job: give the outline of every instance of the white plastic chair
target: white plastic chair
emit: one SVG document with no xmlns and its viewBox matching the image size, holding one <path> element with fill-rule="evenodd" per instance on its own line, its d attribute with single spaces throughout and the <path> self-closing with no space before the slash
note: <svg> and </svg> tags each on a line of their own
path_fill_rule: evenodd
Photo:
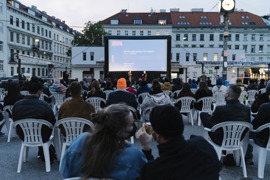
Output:
<svg viewBox="0 0 270 180">
<path fill-rule="evenodd" d="M 259 94 L 259 91 L 257 90 L 249 90 L 247 91 L 248 95 L 248 102 L 251 106 L 255 100 L 256 93 L 257 94 Z"/>
<path fill-rule="evenodd" d="M 141 104 L 142 104 L 144 99 L 149 93 L 150 92 L 143 92 L 145 93 L 141 93 L 139 94 L 137 99 L 138 103 L 138 109 L 140 113 L 142 112 L 141 108 Z M 142 99 L 141 103 L 139 101 L 140 97 Z"/>
<path fill-rule="evenodd" d="M 113 90 L 106 90 L 102 91 L 106 94 L 106 101 L 108 98 L 110 93 L 115 91 Z"/>
<path fill-rule="evenodd" d="M 195 94 L 197 90 L 198 89 L 192 88 L 190 89 L 193 94 Z"/>
<path fill-rule="evenodd" d="M 168 90 L 164 90 L 162 91 L 170 97 L 172 93 L 172 91 Z"/>
<path fill-rule="evenodd" d="M 30 95 L 29 91 L 20 91 L 21 94 L 25 96 L 28 95 Z"/>
<path fill-rule="evenodd" d="M 266 92 L 266 88 L 263 88 L 259 90 L 260 95 L 261 94 Z"/>
<path fill-rule="evenodd" d="M 54 113 L 55 115 L 58 111 L 61 105 L 64 101 L 65 95 L 60 93 L 53 93 L 52 96 L 54 97 L 55 101 L 53 108 Z"/>
<path fill-rule="evenodd" d="M 42 92 L 39 98 L 39 100 L 44 101 L 44 97 L 49 98 L 51 98 L 49 96 L 43 93 Z"/>
<path fill-rule="evenodd" d="M 247 104 L 247 101 L 244 101 L 245 97 L 249 96 L 248 95 L 246 91 L 242 91 L 238 99 L 240 103 L 245 104 Z"/>
<path fill-rule="evenodd" d="M 80 135 L 82 133 L 85 126 L 89 126 L 92 133 L 94 130 L 94 124 L 89 120 L 83 118 L 75 117 L 70 117 L 68 118 L 64 118 L 60 120 L 58 120 L 55 124 L 55 128 L 59 128 L 60 124 L 61 125 L 64 127 L 66 136 L 64 141 L 62 145 L 61 157 L 60 162 L 60 167 L 61 165 L 62 159 L 64 155 L 66 149 L 74 139 Z M 54 132 L 57 133 L 59 133 L 60 132 L 58 131 Z M 58 134 L 58 138 L 59 137 L 61 136 Z"/>
<path fill-rule="evenodd" d="M 37 147 L 42 146 L 44 154 L 46 167 L 46 172 L 50 172 L 51 169 L 50 162 L 49 147 L 52 142 L 53 135 L 47 142 L 42 142 L 42 136 L 41 132 L 42 126 L 47 126 L 52 129 L 53 125 L 47 121 L 46 120 L 36 119 L 23 119 L 14 122 L 14 126 L 15 128 L 18 124 L 20 126 L 24 134 L 24 141 L 22 142 L 19 159 L 17 173 L 21 172 L 22 161 L 24 156 L 24 162 L 28 161 L 27 160 L 28 152 L 28 148 L 31 147 Z"/>
<path fill-rule="evenodd" d="M 178 90 L 174 91 L 171 95 L 171 101 L 174 102 L 175 102 L 175 101 L 177 98 L 179 94 L 181 91 L 182 90 Z M 176 98 L 174 98 L 175 96 Z"/>
<path fill-rule="evenodd" d="M 225 122 L 217 124 L 210 129 L 208 128 L 204 128 L 205 132 L 204 136 L 207 141 L 211 144 L 212 144 L 217 153 L 219 159 L 221 159 L 222 150 L 233 151 L 237 151 L 238 152 L 234 153 L 235 157 L 237 166 L 238 165 L 240 164 L 239 159 L 239 150 L 240 152 L 241 160 L 243 172 L 244 177 L 247 177 L 244 149 L 243 147 L 244 139 L 241 139 L 242 135 L 246 129 L 250 130 L 252 129 L 252 125 L 251 124 L 247 122 L 235 121 L 227 121 L 229 122 Z M 222 128 L 224 134 L 221 146 L 218 145 L 214 143 L 208 135 L 208 132 L 215 132 L 218 128 Z M 247 138 L 248 136 L 248 131 L 246 135 Z"/>
<path fill-rule="evenodd" d="M 196 100 L 196 99 L 192 97 L 180 97 L 182 98 L 178 98 L 175 103 L 179 103 L 177 102 L 181 101 L 181 108 L 180 113 L 188 113 L 188 118 L 192 125 L 193 127 L 194 123 L 193 120 L 192 109 L 190 109 L 191 104 L 197 101 Z"/>
<path fill-rule="evenodd" d="M 224 92 L 218 92 L 218 91 L 214 93 L 213 98 L 214 98 L 216 102 L 214 104 L 214 109 L 217 107 L 215 106 L 226 105 L 225 97 L 226 93 Z"/>
<path fill-rule="evenodd" d="M 92 97 L 88 98 L 84 101 L 89 102 L 95 107 L 95 111 L 97 112 L 101 107 L 101 103 L 102 101 L 105 105 L 106 103 L 105 99 L 98 97 Z"/>
<path fill-rule="evenodd" d="M 260 178 L 264 178 L 264 172 L 266 159 L 267 155 L 267 151 L 270 151 L 270 138 L 269 136 L 268 142 L 266 146 L 266 148 L 262 148 L 264 147 L 259 146 L 254 143 L 258 149 L 258 177 Z M 265 124 L 259 127 L 256 130 L 252 130 L 252 132 L 257 133 L 261 132 L 262 130 L 269 129 L 270 131 L 270 123 L 266 123 L 268 124 Z"/>
<path fill-rule="evenodd" d="M 8 105 L 3 108 L 5 121 L 8 134 L 8 137 L 7 142 L 10 142 L 11 137 L 15 136 L 14 135 L 15 129 L 13 126 L 13 122 L 14 124 L 12 117 L 10 117 L 10 113 L 12 116 L 12 110 L 13 106 L 12 105 Z"/>
<path fill-rule="evenodd" d="M 212 110 L 211 107 L 213 106 L 211 106 L 215 101 L 216 100 L 212 97 L 204 97 L 197 100 L 197 102 L 198 104 L 201 100 L 202 102 L 202 110 L 197 110 L 198 114 L 197 115 L 198 122 L 198 126 L 201 126 L 201 122 L 200 115 L 201 112 L 206 112 L 210 114 L 212 114 Z"/>
</svg>

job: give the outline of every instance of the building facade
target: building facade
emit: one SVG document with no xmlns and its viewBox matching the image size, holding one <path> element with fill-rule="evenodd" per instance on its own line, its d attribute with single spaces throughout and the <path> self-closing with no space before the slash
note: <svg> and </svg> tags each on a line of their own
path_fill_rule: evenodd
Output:
<svg viewBox="0 0 270 180">
<path fill-rule="evenodd" d="M 0 39 L 3 43 L 2 51 L 0 50 L 0 77 L 9 77 L 18 73 L 18 59 L 21 59 L 21 72 L 28 76 L 49 77 L 62 77 L 62 72 L 66 69 L 70 69 L 70 64 L 71 58 L 66 55 L 67 49 L 71 48 L 71 42 L 76 32 L 70 28 L 63 22 L 59 19 L 49 16 L 46 12 L 38 10 L 36 6 L 26 7 L 18 1 L 11 1 L 1 1 L 0 8 L 0 14 L 1 18 L 0 25 L 0 34 L 3 34 Z M 3 70 L 1 70 L 1 63 L 3 60 Z M 58 39 L 53 37 L 59 37 Z"/>
</svg>

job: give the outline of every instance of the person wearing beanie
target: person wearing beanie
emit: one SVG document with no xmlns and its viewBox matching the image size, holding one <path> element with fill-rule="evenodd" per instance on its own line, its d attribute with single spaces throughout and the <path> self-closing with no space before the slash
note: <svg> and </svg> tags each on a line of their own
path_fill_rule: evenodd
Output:
<svg viewBox="0 0 270 180">
<path fill-rule="evenodd" d="M 270 96 L 269 98 L 270 92 L 270 81 L 268 81 L 268 82 L 265 88 L 266 88 L 266 92 L 258 95 L 253 103 L 251 107 L 251 111 L 254 113 L 258 112 L 258 111 L 260 107 L 263 103 L 269 103 L 270 101 Z"/>
<path fill-rule="evenodd" d="M 170 105 L 160 105 L 162 106 L 157 106 L 151 111 L 150 120 L 152 127 L 152 135 L 149 135 L 146 131 L 145 126 L 141 127 L 136 136 L 140 141 L 143 148 L 142 150 L 145 154 L 148 160 L 151 160 L 143 168 L 140 179 L 144 180 L 153 179 L 157 180 L 170 179 L 178 179 L 185 180 L 196 179 L 215 180 L 219 179 L 219 173 L 221 169 L 221 164 L 213 147 L 202 137 L 192 135 L 189 140 L 185 140 L 183 136 L 184 125 L 181 114 L 178 109 Z M 150 145 L 152 141 L 153 137 L 158 143 L 159 156 L 155 161 L 151 153 Z"/>
<path fill-rule="evenodd" d="M 215 85 L 212 89 L 212 93 L 214 94 L 216 92 L 222 92 L 226 93 L 227 87 L 223 85 L 223 82 L 221 78 L 218 78 L 216 81 L 216 87 Z"/>
</svg>

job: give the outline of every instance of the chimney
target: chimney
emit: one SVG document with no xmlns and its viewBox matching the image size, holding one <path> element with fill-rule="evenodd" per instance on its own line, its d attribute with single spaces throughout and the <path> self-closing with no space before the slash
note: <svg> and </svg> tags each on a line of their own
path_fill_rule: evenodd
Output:
<svg viewBox="0 0 270 180">
<path fill-rule="evenodd" d="M 122 8 L 121 13 L 127 13 L 127 9 L 123 9 Z"/>
<path fill-rule="evenodd" d="M 179 12 L 180 10 L 180 8 L 170 8 L 170 12 Z"/>
<path fill-rule="evenodd" d="M 202 8 L 193 8 L 192 7 L 191 12 L 203 12 L 204 9 Z"/>
<path fill-rule="evenodd" d="M 166 13 L 166 9 L 160 9 L 160 13 Z"/>
</svg>

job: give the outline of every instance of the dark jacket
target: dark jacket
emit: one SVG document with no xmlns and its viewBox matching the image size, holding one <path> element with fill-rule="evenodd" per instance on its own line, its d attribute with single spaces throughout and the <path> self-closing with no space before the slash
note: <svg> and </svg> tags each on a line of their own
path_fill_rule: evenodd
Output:
<svg viewBox="0 0 270 180">
<path fill-rule="evenodd" d="M 253 127 L 253 129 L 256 129 L 262 125 L 267 124 L 265 123 L 270 123 L 270 103 L 265 103 L 260 106 L 257 116 L 253 119 L 252 123 Z M 254 134 L 254 140 L 257 145 L 264 147 L 266 147 L 269 137 L 269 129 L 265 129 L 259 133 Z"/>
<path fill-rule="evenodd" d="M 112 104 L 122 103 L 126 103 L 126 104 L 135 108 L 136 110 L 138 105 L 136 98 L 134 94 L 126 91 L 124 90 L 119 90 L 119 89 L 115 91 L 110 93 L 106 102 L 106 106 L 108 106 Z"/>
<path fill-rule="evenodd" d="M 221 164 L 217 157 L 216 153 L 213 147 L 205 140 L 201 137 L 194 137 L 186 141 L 183 139 L 162 144 L 158 145 L 159 157 L 155 160 L 149 161 L 144 167 L 142 171 L 141 178 L 143 180 L 151 180 L 149 179 L 158 180 L 208 180 L 219 180 L 219 173 L 221 169 Z M 144 152 L 146 155 L 146 157 L 151 157 L 148 155 Z"/>
<path fill-rule="evenodd" d="M 263 103 L 267 103 L 270 102 L 269 97 L 267 93 L 261 93 L 263 94 L 259 94 L 253 103 L 251 107 L 251 111 L 254 113 L 258 112 L 258 111 L 260 107 Z"/>
<path fill-rule="evenodd" d="M 42 119 L 46 120 L 52 124 L 53 125 L 55 124 L 56 120 L 54 114 L 52 110 L 46 102 L 42 101 L 39 100 L 38 97 L 34 96 L 25 96 L 25 98 L 15 103 L 12 110 L 13 116 L 13 120 L 15 121 L 27 118 Z M 47 127 L 43 126 L 41 131 L 43 140 L 45 142 L 48 140 L 51 134 L 52 130 Z M 19 126 L 16 126 L 16 131 L 20 138 L 23 140 L 24 138 L 22 130 Z"/>
<path fill-rule="evenodd" d="M 211 128 L 216 124 L 228 121 L 239 121 L 250 122 L 250 108 L 247 106 L 242 104 L 237 100 L 228 100 L 225 105 L 221 106 L 217 106 L 211 117 L 206 113 L 201 113 L 201 119 L 204 126 L 205 127 Z M 209 133 L 210 136 L 212 140 L 216 143 L 220 145 L 222 141 L 223 137 L 223 131 L 219 128 L 217 131 L 213 133 Z"/>
<path fill-rule="evenodd" d="M 180 78 L 176 78 L 174 82 L 173 89 L 172 90 L 173 92 L 177 90 L 181 90 L 182 88 L 182 84 Z"/>
<path fill-rule="evenodd" d="M 93 94 L 91 94 L 91 91 L 88 93 L 87 98 L 94 97 L 99 97 L 105 99 L 106 99 L 106 94 L 100 90 L 98 91 L 97 91 Z"/>
<path fill-rule="evenodd" d="M 197 100 L 204 97 L 212 97 L 212 91 L 209 90 L 208 92 L 198 89 L 195 94 L 194 97 L 196 100 Z M 202 109 L 202 105 L 203 105 L 202 101 L 198 103 L 193 104 L 195 105 L 194 106 L 197 110 L 201 110 Z"/>
<path fill-rule="evenodd" d="M 149 88 L 148 85 L 144 85 L 146 86 L 140 86 L 137 91 L 137 96 L 142 93 L 146 92 L 150 92 L 151 90 L 150 86 Z"/>
</svg>

